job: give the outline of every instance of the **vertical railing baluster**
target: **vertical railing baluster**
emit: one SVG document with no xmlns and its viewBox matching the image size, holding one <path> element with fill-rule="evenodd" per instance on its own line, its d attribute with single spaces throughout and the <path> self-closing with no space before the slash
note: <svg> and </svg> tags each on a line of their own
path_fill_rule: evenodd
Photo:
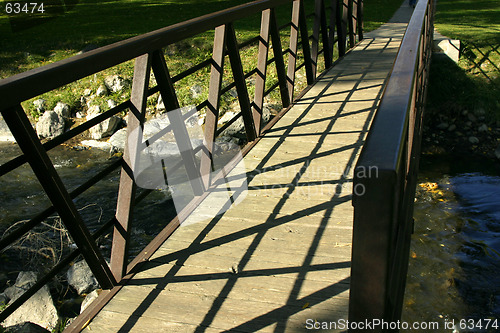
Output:
<svg viewBox="0 0 500 333">
<path fill-rule="evenodd" d="M 293 101 L 294 85 L 295 77 L 295 73 L 297 58 L 298 45 L 300 8 L 301 8 L 301 0 L 294 0 L 292 9 L 291 26 L 289 48 L 290 50 L 288 58 L 287 77 L 287 84 L 289 97 L 290 101 Z"/>
<path fill-rule="evenodd" d="M 349 44 L 351 48 L 355 46 L 356 42 L 356 38 L 357 32 L 356 30 L 358 25 L 357 22 L 357 11 L 358 5 L 356 0 L 349 0 L 349 11 L 348 15 L 349 19 Z"/>
<path fill-rule="evenodd" d="M 260 136 L 263 107 L 266 77 L 267 75 L 267 64 L 269 45 L 269 33 L 271 13 L 271 9 L 267 9 L 262 12 L 259 44 L 258 51 L 257 74 L 255 84 L 255 90 L 254 101 L 252 109 L 252 113 L 255 126 L 256 134 Z"/>
<path fill-rule="evenodd" d="M 181 158 L 190 182 L 191 187 L 195 196 L 202 195 L 205 189 L 200 172 L 200 168 L 196 160 L 190 137 L 184 122 L 181 112 L 169 112 L 180 108 L 180 107 L 172 80 L 162 52 L 159 50 L 152 53 L 152 68 L 166 109 L 168 118 L 172 126 L 172 131 L 180 153 Z"/>
<path fill-rule="evenodd" d="M 344 56 L 346 52 L 347 30 L 347 14 L 348 0 L 337 0 L 337 30 L 338 42 L 339 56 Z"/>
<path fill-rule="evenodd" d="M 233 23 L 228 23 L 226 26 L 226 44 L 234 80 L 235 83 L 244 124 L 248 142 L 255 140 L 257 134 L 253 120 L 250 102 L 241 60 L 238 48 L 238 45 L 234 28 Z"/>
<path fill-rule="evenodd" d="M 226 29 L 225 25 L 215 27 L 215 32 L 213 49 L 211 70 L 209 86 L 208 101 L 206 112 L 204 136 L 205 136 L 203 153 L 201 159 L 201 166 L 200 168 L 204 186 L 207 188 L 211 185 L 211 176 L 213 157 L 213 150 L 216 134 L 219 111 L 222 80 L 223 76 L 224 60 L 224 54 L 226 34 Z"/>
<path fill-rule="evenodd" d="M 337 9 L 337 1 L 339 0 L 330 0 L 330 9 L 331 7 L 330 16 L 328 30 L 328 36 L 329 44 L 330 56 L 333 63 L 333 59 L 335 40 L 336 23 Z"/>
<path fill-rule="evenodd" d="M 303 0 L 300 0 L 299 21 L 299 26 L 301 42 L 305 65 L 307 82 L 309 85 L 314 83 L 315 77 L 313 70 L 313 66 L 311 54 L 311 50 L 309 42 L 309 34 L 307 26 L 307 22 L 306 17 Z"/>
<path fill-rule="evenodd" d="M 320 22 L 322 39 L 323 49 L 323 53 L 324 59 L 325 69 L 330 67 L 332 63 L 331 47 L 334 45 L 329 43 L 328 28 L 326 18 L 326 14 L 325 9 L 324 0 L 321 0 L 321 11 Z"/>
<path fill-rule="evenodd" d="M 273 52 L 280 90 L 281 99 L 283 108 L 287 107 L 291 104 L 290 95 L 288 89 L 286 71 L 283 56 L 281 40 L 278 28 L 276 15 L 274 9 L 271 9 L 270 26 L 270 31 L 273 48 Z"/>
<path fill-rule="evenodd" d="M 131 106 L 127 126 L 127 138 L 123 155 L 123 165 L 121 171 L 118 193 L 116 213 L 115 214 L 116 222 L 113 233 L 113 241 L 111 251 L 111 260 L 110 264 L 111 270 L 116 280 L 120 281 L 127 272 L 129 245 L 130 241 L 131 225 L 136 188 L 133 172 L 134 166 L 140 146 L 142 142 L 142 137 L 140 129 L 144 119 L 146 111 L 147 95 L 151 66 L 151 56 L 148 54 L 136 58 L 135 63 L 133 81 L 130 100 Z"/>
<path fill-rule="evenodd" d="M 35 132 L 21 105 L 17 106 L 2 112 L 3 117 L 20 148 L 26 157 L 32 169 L 54 207 L 57 211 L 66 228 L 88 264 L 92 272 L 103 289 L 110 289 L 117 283 L 108 265 L 99 250 L 89 231 L 85 225 L 76 207 Z"/>
<path fill-rule="evenodd" d="M 357 10 L 357 18 L 358 26 L 357 24 L 358 37 L 359 41 L 363 40 L 364 36 L 364 31 L 363 33 L 364 27 L 364 15 L 363 0 L 357 0 L 357 5 L 358 3 Z"/>
<path fill-rule="evenodd" d="M 315 0 L 315 10 L 314 15 L 313 30 L 311 50 L 312 67 L 313 71 L 313 77 L 316 78 L 317 74 L 318 59 L 319 51 L 319 40 L 320 28 L 321 24 L 322 0 Z"/>
</svg>

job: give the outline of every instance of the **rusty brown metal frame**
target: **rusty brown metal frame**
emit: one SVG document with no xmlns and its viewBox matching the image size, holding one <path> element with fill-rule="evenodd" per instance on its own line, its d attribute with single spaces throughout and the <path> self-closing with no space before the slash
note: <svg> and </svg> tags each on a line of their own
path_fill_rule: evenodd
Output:
<svg viewBox="0 0 500 333">
<path fill-rule="evenodd" d="M 24 154 L 0 166 L 0 177 L 28 162 L 52 203 L 51 207 L 47 208 L 21 227 L 6 235 L 0 241 L 0 249 L 6 248 L 24 234 L 55 212 L 59 214 L 77 246 L 74 250 L 14 303 L 0 313 L 0 323 L 80 254 L 84 257 L 102 288 L 116 290 L 135 266 L 148 258 L 151 254 L 177 227 L 185 215 L 190 213 L 203 198 L 217 177 L 210 179 L 213 160 L 213 142 L 223 129 L 217 126 L 220 96 L 236 86 L 241 111 L 231 122 L 242 116 L 249 144 L 243 152 L 247 152 L 260 136 L 275 120 L 262 128 L 261 119 L 264 96 L 279 87 L 283 108 L 287 110 L 293 100 L 295 72 L 305 66 L 308 85 L 316 79 L 316 64 L 319 54 L 323 52 L 326 69 L 333 64 L 333 44 L 338 41 L 340 54 L 344 55 L 348 34 L 355 34 L 354 27 L 347 33 L 347 0 L 329 0 L 330 16 L 327 20 L 324 0 L 315 0 L 315 5 L 312 52 L 304 5 L 304 0 L 258 0 L 174 25 L 116 43 L 8 78 L 0 81 L 0 93 L 2 100 L 0 111 Z M 174 83 L 208 66 L 212 66 L 208 99 L 196 106 L 196 110 L 207 109 L 205 136 L 201 161 L 197 162 L 190 142 L 178 142 L 184 165 L 189 166 L 191 184 L 197 197 L 129 264 L 128 251 L 134 205 L 152 191 L 146 190 L 138 194 L 132 171 L 134 147 L 142 144 L 138 129 L 144 121 L 147 98 L 159 91 L 168 110 L 179 108 Z M 39 139 L 19 103 L 67 84 L 132 59 L 136 59 L 131 99 L 43 144 Z M 47 155 L 48 151 L 116 114 L 128 109 L 130 113 L 124 157 L 108 165 L 100 173 L 69 193 L 65 187 Z M 121 166 L 121 173 L 115 217 L 105 224 L 93 235 L 87 229 L 72 200 Z M 162 51 L 163 47 L 215 28 L 214 50 L 212 58 L 201 62 L 171 78 Z M 233 22 L 259 12 L 262 14 L 260 35 L 242 43 L 237 43 Z M 244 74 L 239 50 L 253 43 L 259 43 L 258 67 Z M 95 238 L 108 231 L 113 226 L 113 242 L 109 267 L 99 250 Z M 292 5 L 291 21 L 278 27 L 275 8 L 288 4 Z M 278 82 L 269 89 L 265 89 L 267 66 L 273 63 L 277 66 Z M 228 55 L 234 79 L 228 86 L 222 87 L 224 57 Z M 255 94 L 251 103 L 245 80 L 257 73 Z M 290 45 L 282 51 L 280 31 L 290 26 Z M 172 130 L 177 138 L 187 136 L 183 126 L 170 126 L 163 131 Z M 149 88 L 149 79 L 152 71 L 157 82 L 157 87 Z M 302 50 L 304 63 L 297 65 L 299 46 Z M 271 41 L 273 45 L 273 59 L 267 59 Z M 171 123 L 182 124 L 184 115 L 178 119 L 171 119 Z M 285 67 L 284 58 L 288 53 L 288 63 Z M 319 51 L 320 35 L 323 49 Z M 168 117 L 180 117 L 168 112 Z M 333 36 L 336 27 L 337 39 Z"/>
<path fill-rule="evenodd" d="M 351 270 L 351 283 L 349 309 L 349 322 L 357 322 L 375 319 L 395 322 L 400 319 L 404 294 L 409 254 L 410 239 L 413 228 L 413 205 L 419 161 L 423 110 L 432 45 L 434 8 L 432 0 L 420 0 L 409 23 L 385 91 L 354 172 L 354 192 L 353 196 L 354 214 L 353 244 Z M 380 325 L 373 330 L 377 332 L 383 331 Z"/>
</svg>

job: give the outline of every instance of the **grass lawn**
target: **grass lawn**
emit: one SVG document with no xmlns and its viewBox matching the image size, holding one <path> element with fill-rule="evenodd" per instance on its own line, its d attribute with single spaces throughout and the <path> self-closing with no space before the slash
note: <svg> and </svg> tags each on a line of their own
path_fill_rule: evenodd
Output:
<svg viewBox="0 0 500 333">
<path fill-rule="evenodd" d="M 431 67 L 431 76 L 429 90 L 428 108 L 430 112 L 437 112 L 451 115 L 465 109 L 472 111 L 479 109 L 483 109 L 487 112 L 490 119 L 500 121 L 500 3 L 496 0 L 438 0 L 437 5 L 437 12 L 435 18 L 435 26 L 441 34 L 461 41 L 461 54 L 458 66 L 447 60 L 434 57 Z"/>
<path fill-rule="evenodd" d="M 59 6 L 61 1 L 45 1 L 45 13 L 29 14 L 22 13 L 8 17 L 5 13 L 6 2 L 1 3 L 0 21 L 0 79 L 69 57 L 88 47 L 102 46 L 151 31 L 192 18 L 249 2 L 244 0 L 213 0 L 209 2 L 198 0 L 173 0 L 169 1 L 151 0 L 104 1 L 90 0 L 65 0 L 66 8 Z M 127 78 L 132 78 L 133 62 L 127 62 L 91 77 L 86 78 L 41 96 L 47 101 L 46 109 L 52 109 L 59 100 L 68 104 L 75 110 L 82 108 L 79 98 L 87 87 L 95 91 L 106 75 L 117 74 Z M 177 52 L 179 48 L 166 52 L 167 62 L 173 75 L 185 69 L 187 64 L 195 64 L 211 56 L 213 31 L 210 31 L 181 45 L 182 52 Z M 387 21 L 401 4 L 402 0 L 364 0 L 366 31 L 374 29 Z M 207 70 L 190 76 L 177 84 L 178 94 L 182 104 L 197 103 L 206 98 L 208 88 L 206 82 Z M 241 41 L 257 35 L 260 28 L 260 15 L 254 15 L 246 19 L 235 23 L 238 37 Z M 247 49 L 241 56 L 246 71 L 253 69 L 256 63 L 256 47 Z M 290 20 L 291 6 L 281 6 L 277 12 L 279 24 L 283 24 Z M 206 88 L 197 100 L 190 100 L 189 88 L 197 83 Z M 39 117 L 31 101 L 26 101 L 22 106 L 35 118 Z M 128 98 L 128 94 L 116 95 L 108 96 L 117 102 Z M 306 12 L 314 11 L 314 0 L 306 0 Z M 277 78 L 271 67 L 269 87 Z M 100 105 L 107 109 L 105 101 L 100 101 Z M 283 49 L 287 41 L 284 36 Z M 156 99 L 152 99 L 149 103 L 154 104 Z M 302 89 L 305 85 L 299 85 L 298 89 Z M 285 36 L 290 32 L 282 31 Z"/>
</svg>

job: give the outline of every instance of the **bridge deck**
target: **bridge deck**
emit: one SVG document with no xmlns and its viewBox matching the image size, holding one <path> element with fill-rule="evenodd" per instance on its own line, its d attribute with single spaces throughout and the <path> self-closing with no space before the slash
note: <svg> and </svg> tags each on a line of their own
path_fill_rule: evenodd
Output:
<svg viewBox="0 0 500 333">
<path fill-rule="evenodd" d="M 262 331 L 287 332 L 301 331 L 308 325 L 306 320 L 331 321 L 347 317 L 348 305 L 353 210 L 351 201 L 353 170 L 397 52 L 406 24 L 392 23 L 370 35 L 338 64 L 324 75 L 305 96 L 292 107 L 243 159 L 245 173 L 238 167 L 228 175 L 233 195 L 239 203 L 215 218 L 206 218 L 197 222 L 188 220 L 172 235 L 134 277 L 87 326 L 87 330 L 103 332 L 218 332 L 226 330 L 248 332 Z M 239 187 L 246 177 L 248 184 L 246 198 Z M 224 183 L 220 191 L 228 191 Z"/>
</svg>

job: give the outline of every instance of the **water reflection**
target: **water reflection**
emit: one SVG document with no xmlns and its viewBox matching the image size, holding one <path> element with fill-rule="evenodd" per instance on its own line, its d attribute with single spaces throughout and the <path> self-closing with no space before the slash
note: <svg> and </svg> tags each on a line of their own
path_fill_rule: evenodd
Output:
<svg viewBox="0 0 500 333">
<path fill-rule="evenodd" d="M 410 262 L 403 315 L 403 319 L 410 322 L 419 321 L 435 321 L 442 322 L 453 319 L 457 321 L 469 318 L 480 319 L 495 318 L 500 326 L 500 173 L 496 172 L 497 165 L 484 164 L 480 167 L 461 162 L 455 163 L 445 160 L 425 160 L 421 169 L 414 214 L 416 224 L 411 246 Z M 472 173 L 463 171 L 483 171 Z M 497 331 L 493 328 L 487 331 Z"/>
</svg>

